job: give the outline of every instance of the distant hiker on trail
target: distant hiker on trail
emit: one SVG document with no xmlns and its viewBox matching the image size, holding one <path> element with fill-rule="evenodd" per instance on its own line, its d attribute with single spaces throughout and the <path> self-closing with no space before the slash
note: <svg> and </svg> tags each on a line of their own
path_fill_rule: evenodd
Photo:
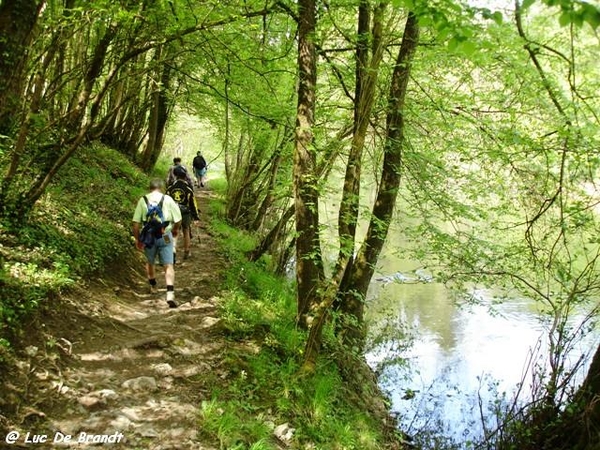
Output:
<svg viewBox="0 0 600 450">
<path fill-rule="evenodd" d="M 167 187 L 176 181 L 176 177 L 173 170 L 177 167 L 181 167 L 185 168 L 181 163 L 181 158 L 176 156 L 173 160 L 173 164 L 170 168 L 167 176 L 166 183 Z M 186 175 L 185 181 L 192 187 L 194 186 L 194 182 L 189 175 L 186 168 Z"/>
<path fill-rule="evenodd" d="M 173 198 L 162 193 L 163 183 L 161 179 L 153 179 L 150 184 L 150 193 L 139 199 L 133 217 L 133 231 L 137 247 L 140 251 L 144 251 L 147 260 L 146 267 L 147 276 L 152 294 L 158 293 L 155 272 L 155 262 L 157 257 L 165 269 L 165 280 L 167 289 L 166 300 L 170 308 L 174 308 L 178 306 L 175 301 L 174 282 L 175 275 L 174 270 L 174 239 L 178 234 L 182 219 L 180 210 Z"/>
<path fill-rule="evenodd" d="M 207 163 L 205 159 L 202 155 L 201 152 L 197 152 L 197 156 L 193 160 L 193 166 L 197 184 L 195 185 L 199 186 L 204 187 L 205 180 L 205 176 L 207 171 Z"/>
<path fill-rule="evenodd" d="M 191 234 L 191 222 L 199 220 L 198 210 L 193 189 L 185 180 L 187 172 L 183 166 L 179 166 L 174 168 L 174 174 L 177 180 L 167 188 L 167 194 L 171 196 L 178 204 L 182 215 L 182 227 L 184 242 L 184 259 L 190 258 Z"/>
</svg>

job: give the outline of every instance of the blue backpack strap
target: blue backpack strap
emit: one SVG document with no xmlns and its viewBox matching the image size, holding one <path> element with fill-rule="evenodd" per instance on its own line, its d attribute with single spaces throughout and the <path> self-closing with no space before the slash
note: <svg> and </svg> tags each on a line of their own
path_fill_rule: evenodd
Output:
<svg viewBox="0 0 600 450">
<path fill-rule="evenodd" d="M 161 221 L 163 223 L 165 222 L 163 213 L 162 208 L 165 196 L 164 194 L 163 194 L 158 204 L 158 214 Z"/>
</svg>

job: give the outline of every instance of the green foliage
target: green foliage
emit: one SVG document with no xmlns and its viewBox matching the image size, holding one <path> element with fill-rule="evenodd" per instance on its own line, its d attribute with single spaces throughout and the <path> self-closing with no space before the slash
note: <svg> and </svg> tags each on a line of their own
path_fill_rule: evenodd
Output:
<svg viewBox="0 0 600 450">
<path fill-rule="evenodd" d="M 256 239 L 248 234 L 227 224 L 227 222 L 222 219 L 211 220 L 210 227 L 211 233 L 219 237 L 222 243 L 225 254 L 232 260 L 239 260 L 242 255 L 252 250 L 256 244 Z M 210 208 L 212 211 L 220 208 L 218 203 L 213 202 Z"/>
<path fill-rule="evenodd" d="M 560 13 L 558 21 L 561 26 L 566 26 L 572 24 L 580 28 L 584 23 L 588 23 L 595 31 L 600 25 L 600 7 L 586 1 L 576 0 L 542 0 L 545 4 L 551 7 L 556 6 L 560 7 Z"/>
<path fill-rule="evenodd" d="M 303 448 L 308 445 L 316 449 L 381 449 L 380 425 L 346 394 L 346 386 L 333 359 L 326 357 L 321 360 L 313 376 L 300 376 L 299 367 L 306 337 L 295 325 L 296 306 L 294 289 L 289 281 L 275 276 L 266 270 L 263 263 L 248 263 L 243 256 L 250 246 L 251 239 L 243 233 L 228 226 L 221 219 L 212 217 L 211 229 L 216 234 L 233 264 L 227 275 L 227 289 L 221 305 L 221 317 L 232 343 L 225 357 L 229 374 L 224 382 L 214 383 L 210 401 L 203 402 L 200 411 L 200 430 L 218 441 L 222 449 L 275 449 L 280 447 L 272 435 L 274 427 L 287 422 L 294 430 L 291 448 Z"/>
<path fill-rule="evenodd" d="M 79 156 L 70 160 L 59 173 L 45 195 L 30 214 L 27 222 L 18 226 L 11 224 L 0 224 L 0 296 L 3 300 L 0 310 L 0 323 L 3 329 L 18 331 L 19 321 L 42 305 L 46 300 L 72 285 L 77 278 L 101 269 L 108 263 L 118 259 L 131 248 L 129 225 L 132 208 L 136 198 L 143 193 L 141 186 L 147 184 L 147 178 L 131 165 L 124 156 L 101 145 L 92 144 L 82 149 Z"/>
<path fill-rule="evenodd" d="M 213 192 L 222 198 L 224 198 L 226 194 L 227 190 L 227 182 L 225 178 L 216 178 L 210 180 L 210 187 Z"/>
<path fill-rule="evenodd" d="M 251 445 L 268 445 L 264 448 L 277 448 L 272 438 L 272 427 L 286 422 L 296 429 L 294 436 L 294 447 L 312 443 L 319 449 L 343 448 L 354 449 L 379 449 L 380 437 L 377 425 L 359 406 L 349 402 L 344 394 L 345 387 L 333 360 L 324 359 L 311 377 L 300 377 L 298 365 L 306 336 L 296 328 L 293 318 L 295 314 L 292 291 L 282 297 L 266 295 L 259 299 L 252 298 L 239 291 L 229 293 L 224 300 L 221 314 L 231 338 L 241 343 L 229 350 L 230 372 L 225 385 L 214 389 L 212 401 L 203 404 L 201 411 L 201 429 L 218 439 L 222 448 L 247 448 Z"/>
<path fill-rule="evenodd" d="M 153 168 L 151 174 L 151 178 L 157 178 L 161 179 L 164 178 L 164 174 L 168 173 L 169 169 L 172 164 L 172 159 L 167 158 L 163 157 L 158 160 L 156 164 Z"/>
</svg>

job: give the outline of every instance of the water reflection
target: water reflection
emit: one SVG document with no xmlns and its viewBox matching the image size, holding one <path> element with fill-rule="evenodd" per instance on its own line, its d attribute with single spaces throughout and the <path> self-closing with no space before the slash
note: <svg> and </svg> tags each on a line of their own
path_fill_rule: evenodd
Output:
<svg viewBox="0 0 600 450">
<path fill-rule="evenodd" d="M 402 354 L 408 361 L 408 365 L 393 364 L 382 367 L 380 377 L 383 387 L 390 392 L 394 410 L 399 413 L 403 428 L 409 432 L 414 432 L 435 421 L 435 427 L 450 437 L 463 442 L 468 437 L 474 438 L 482 432 L 478 399 L 485 405 L 496 399 L 496 391 L 511 393 L 523 377 L 523 370 L 531 351 L 543 332 L 541 323 L 528 302 L 518 300 L 494 306 L 495 314 L 490 313 L 491 301 L 485 299 L 483 304 L 457 307 L 444 286 L 437 284 L 413 285 L 389 284 L 387 286 L 373 285 L 370 295 L 371 300 L 370 317 L 375 334 L 384 317 L 394 314 L 410 327 L 415 336 L 413 345 Z M 366 355 L 371 364 L 378 365 L 390 356 L 388 346 L 380 344 Z"/>
<path fill-rule="evenodd" d="M 533 357 L 536 362 L 545 361 L 544 353 L 547 329 L 534 301 L 517 298 L 494 305 L 492 293 L 482 290 L 477 292 L 479 303 L 460 307 L 452 300 L 452 294 L 442 285 L 433 283 L 417 285 L 374 282 L 369 292 L 368 318 L 372 338 L 385 331 L 386 336 L 375 340 L 376 344 L 366 355 L 369 362 L 379 373 L 380 384 L 392 397 L 392 410 L 398 413 L 403 431 L 414 434 L 427 427 L 457 442 L 463 443 L 483 436 L 483 420 L 490 429 L 495 426 L 495 418 L 491 411 L 494 404 L 504 392 L 510 400 L 521 382 L 526 381 L 519 400 L 524 401 L 528 398 L 530 377 L 525 375 L 535 349 L 543 349 Z M 412 346 L 400 347 L 400 355 L 405 362 L 398 362 L 396 349 L 390 343 L 395 339 L 384 323 L 390 323 L 398 329 L 407 324 L 413 336 Z M 570 352 L 567 367 L 597 347 L 598 332 L 594 332 L 578 343 Z M 580 383 L 586 370 L 583 366 L 573 383 Z M 572 317 L 572 323 L 576 324 L 584 318 L 583 314 Z M 396 262 L 400 267 L 408 264 Z M 403 337 L 408 331 L 402 329 Z"/>
</svg>

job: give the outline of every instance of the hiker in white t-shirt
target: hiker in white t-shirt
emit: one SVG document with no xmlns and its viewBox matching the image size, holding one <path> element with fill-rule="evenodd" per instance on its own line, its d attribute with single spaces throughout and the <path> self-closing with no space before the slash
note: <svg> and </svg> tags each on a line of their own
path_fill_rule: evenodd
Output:
<svg viewBox="0 0 600 450">
<path fill-rule="evenodd" d="M 173 241 L 177 236 L 181 225 L 182 217 L 179 207 L 172 197 L 162 193 L 163 183 L 161 179 L 153 179 L 150 184 L 150 193 L 139 199 L 133 217 L 133 234 L 136 240 L 137 249 L 144 252 L 147 260 L 146 270 L 151 293 L 157 293 L 157 285 L 155 273 L 155 262 L 157 257 L 165 269 L 165 279 L 167 290 L 166 300 L 170 307 L 174 308 L 178 306 L 175 301 L 174 284 L 174 248 Z M 148 214 L 150 210 L 152 214 Z"/>
</svg>

